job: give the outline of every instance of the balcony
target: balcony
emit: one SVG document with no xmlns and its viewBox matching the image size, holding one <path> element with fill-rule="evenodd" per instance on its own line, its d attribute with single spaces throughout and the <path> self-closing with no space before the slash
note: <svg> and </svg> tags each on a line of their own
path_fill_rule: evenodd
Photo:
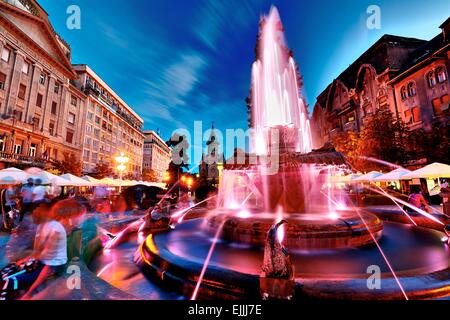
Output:
<svg viewBox="0 0 450 320">
<path fill-rule="evenodd" d="M 45 165 L 49 160 L 42 158 L 35 157 L 6 152 L 0 152 L 0 161 L 10 162 L 15 163 L 20 163 L 38 167 L 44 167 Z"/>
</svg>

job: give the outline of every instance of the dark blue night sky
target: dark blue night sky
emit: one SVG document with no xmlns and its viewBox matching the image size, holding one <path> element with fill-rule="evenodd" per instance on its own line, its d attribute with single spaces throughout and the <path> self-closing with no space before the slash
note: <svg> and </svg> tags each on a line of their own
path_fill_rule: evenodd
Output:
<svg viewBox="0 0 450 320">
<path fill-rule="evenodd" d="M 273 3 L 278 7 L 285 30 L 288 43 L 292 49 L 305 82 L 304 94 L 311 109 L 314 104 L 316 96 L 344 69 L 383 34 L 391 34 L 429 39 L 440 32 L 438 27 L 450 14 L 450 1 L 440 0 L 381 0 L 333 1 L 329 0 L 313 1 L 273 1 L 243 0 L 211 1 L 201 0 L 155 1 L 151 0 L 105 1 L 79 0 L 41 0 L 40 3 L 48 13 L 55 29 L 72 47 L 72 63 L 87 63 L 131 106 L 145 119 L 145 129 L 159 129 L 164 139 L 168 138 L 173 130 L 180 127 L 191 129 L 195 120 L 202 120 L 205 127 L 209 127 L 213 119 L 217 128 L 247 128 L 245 99 L 249 90 L 251 68 L 260 14 L 267 13 Z M 81 8 L 81 30 L 69 30 L 66 26 L 66 8 L 73 3 Z M 366 27 L 367 7 L 374 4 L 381 8 L 381 30 L 370 30 Z"/>
</svg>

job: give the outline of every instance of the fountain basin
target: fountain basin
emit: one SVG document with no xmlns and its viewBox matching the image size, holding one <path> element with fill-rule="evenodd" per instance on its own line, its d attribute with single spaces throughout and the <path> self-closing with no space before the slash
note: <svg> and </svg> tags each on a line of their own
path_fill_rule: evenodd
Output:
<svg viewBox="0 0 450 320">
<path fill-rule="evenodd" d="M 365 247 L 341 249 L 329 249 L 291 250 L 291 256 L 295 266 L 296 299 L 314 298 L 337 299 L 405 299 L 376 245 L 365 246 Z M 440 241 L 441 233 L 433 230 L 390 222 L 385 222 L 383 236 L 378 243 L 388 258 L 410 299 L 426 299 L 450 296 L 450 259 L 447 246 Z M 192 295 L 213 240 L 211 236 L 200 228 L 206 219 L 195 219 L 186 222 L 169 232 L 150 236 L 140 247 L 140 253 L 143 258 L 142 271 L 167 289 L 176 290 L 188 298 Z M 252 246 L 227 242 L 219 239 L 207 268 L 197 296 L 198 299 L 258 299 L 260 293 L 259 289 L 263 250 Z M 370 290 L 367 286 L 367 267 L 376 264 L 381 270 L 381 290 Z"/>
<path fill-rule="evenodd" d="M 348 211 L 340 211 L 336 217 L 332 217 L 322 214 L 288 214 L 282 218 L 288 221 L 283 242 L 285 246 L 291 249 L 329 249 L 358 247 L 368 245 L 381 238 L 383 230 L 383 222 L 376 216 L 366 212 L 357 213 Z M 220 237 L 227 241 L 259 247 L 264 247 L 268 230 L 275 222 L 276 214 L 251 212 L 249 218 L 240 216 L 239 210 L 223 209 L 216 209 L 207 220 L 207 229 L 213 236 L 223 223 L 223 227 Z"/>
</svg>

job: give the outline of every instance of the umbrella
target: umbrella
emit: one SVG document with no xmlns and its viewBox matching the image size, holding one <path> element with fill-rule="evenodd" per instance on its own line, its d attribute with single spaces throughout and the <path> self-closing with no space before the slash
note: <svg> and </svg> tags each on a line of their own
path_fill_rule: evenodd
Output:
<svg viewBox="0 0 450 320">
<path fill-rule="evenodd" d="M 12 181 L 12 179 L 13 179 L 19 183 L 25 182 L 31 176 L 26 172 L 16 168 L 8 168 L 6 169 L 0 170 L 0 181 Z M 4 184 L 8 184 L 6 183 L 1 183 Z"/>
<path fill-rule="evenodd" d="M 388 173 L 378 176 L 373 179 L 373 181 L 397 181 L 404 178 L 402 177 L 405 175 L 411 173 L 411 171 L 403 168 L 398 168 Z"/>
<path fill-rule="evenodd" d="M 60 176 L 60 178 L 63 178 L 71 182 L 73 186 L 93 186 L 93 184 L 92 183 L 88 181 L 78 177 L 72 174 L 68 173 Z"/>
<path fill-rule="evenodd" d="M 402 179 L 409 179 L 426 178 L 430 179 L 435 178 L 450 178 L 450 165 L 449 165 L 436 162 L 414 171 L 410 173 L 403 176 L 402 175 Z"/>
<path fill-rule="evenodd" d="M 0 185 L 4 185 L 19 184 L 21 183 L 21 180 L 16 179 L 15 177 L 4 175 L 0 175 Z"/>
<path fill-rule="evenodd" d="M 51 184 L 59 186 L 72 186 L 71 182 L 65 179 L 55 175 L 46 171 L 41 171 L 41 172 L 34 174 L 30 175 L 34 180 L 39 179 L 42 181 L 42 184 Z"/>
<path fill-rule="evenodd" d="M 368 173 L 351 180 L 351 181 L 360 182 L 364 182 L 373 181 L 373 179 L 381 175 L 382 175 L 382 173 L 377 171 L 372 171 Z"/>
<path fill-rule="evenodd" d="M 101 179 L 100 182 L 105 185 L 114 186 L 119 186 L 118 182 L 113 179 L 109 178 L 106 177 L 106 178 Z"/>
<path fill-rule="evenodd" d="M 80 178 L 89 182 L 93 185 L 100 185 L 104 184 L 100 181 L 102 180 L 97 179 L 87 175 L 84 176 Z"/>
</svg>

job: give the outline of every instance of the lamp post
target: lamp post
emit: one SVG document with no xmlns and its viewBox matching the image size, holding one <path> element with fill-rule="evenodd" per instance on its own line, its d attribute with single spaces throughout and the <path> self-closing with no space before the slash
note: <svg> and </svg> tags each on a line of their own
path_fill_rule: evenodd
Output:
<svg viewBox="0 0 450 320">
<path fill-rule="evenodd" d="M 121 152 L 119 156 L 115 157 L 116 162 L 118 163 L 117 168 L 117 169 L 119 172 L 120 177 L 119 194 L 121 193 L 122 185 L 123 172 L 126 170 L 126 163 L 130 162 L 129 161 L 129 157 L 125 156 L 124 152 Z"/>
</svg>

